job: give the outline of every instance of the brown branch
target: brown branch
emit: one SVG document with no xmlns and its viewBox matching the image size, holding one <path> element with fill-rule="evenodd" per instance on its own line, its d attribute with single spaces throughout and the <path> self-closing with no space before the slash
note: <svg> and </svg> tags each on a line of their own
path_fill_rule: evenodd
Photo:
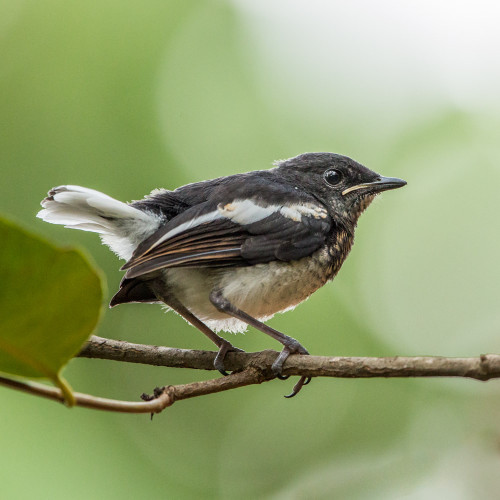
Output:
<svg viewBox="0 0 500 500">
<path fill-rule="evenodd" d="M 358 357 L 290 356 L 285 363 L 284 374 L 311 377 L 368 378 L 379 377 L 462 377 L 485 381 L 494 378 L 500 378 L 500 355 L 490 354 L 471 358 L 424 357 Z M 275 378 L 270 367 L 278 354 L 274 351 L 264 351 L 255 353 L 230 352 L 227 356 L 225 365 L 227 370 L 234 371 L 229 376 L 181 385 L 164 387 L 156 391 L 150 401 L 138 402 L 113 400 L 80 393 L 74 393 L 76 405 L 88 408 L 127 413 L 159 413 L 179 400 L 200 396 L 264 382 Z M 82 357 L 106 359 L 159 366 L 212 370 L 216 353 L 209 351 L 200 351 L 136 344 L 93 336 L 78 355 Z M 59 389 L 39 383 L 21 381 L 0 377 L 0 385 L 61 402 L 65 401 L 63 395 Z"/>
<path fill-rule="evenodd" d="M 127 413 L 156 413 L 162 411 L 165 407 L 170 406 L 173 402 L 166 391 L 154 400 L 146 402 L 132 402 L 115 400 L 103 398 L 77 392 L 73 393 L 76 406 L 80 406 L 95 409 Z M 0 376 L 0 385 L 19 390 L 24 392 L 64 403 L 64 397 L 62 391 L 58 388 L 34 382 L 27 382 L 15 380 Z"/>
<path fill-rule="evenodd" d="M 159 413 L 176 401 L 223 391 L 263 382 L 265 379 L 259 371 L 253 368 L 249 368 L 243 371 L 228 376 L 210 380 L 175 386 L 167 386 L 160 389 L 150 401 L 140 402 L 123 401 L 97 397 L 92 395 L 75 392 L 74 397 L 76 406 L 115 412 L 128 413 Z M 60 389 L 39 383 L 14 380 L 0 376 L 0 384 L 24 392 L 64 403 L 64 397 Z"/>
<path fill-rule="evenodd" d="M 494 378 L 500 378 L 500 355 L 489 354 L 467 358 L 431 357 L 351 357 L 305 356 L 296 355 L 288 357 L 283 370 L 284 375 L 293 375 L 313 377 L 365 378 L 382 377 L 463 377 L 484 381 Z M 160 366 L 212 370 L 216 353 L 211 351 L 188 350 L 131 343 L 93 336 L 80 353 L 80 357 L 96 358 Z M 278 353 L 268 350 L 255 353 L 230 352 L 224 362 L 228 371 L 241 371 L 251 367 L 261 372 L 265 381 L 273 378 L 270 368 Z"/>
</svg>

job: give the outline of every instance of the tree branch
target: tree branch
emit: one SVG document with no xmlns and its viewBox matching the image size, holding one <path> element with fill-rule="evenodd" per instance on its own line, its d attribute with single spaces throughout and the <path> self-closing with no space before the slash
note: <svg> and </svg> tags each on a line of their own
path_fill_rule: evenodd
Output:
<svg viewBox="0 0 500 500">
<path fill-rule="evenodd" d="M 287 359 L 283 371 L 285 375 L 297 375 L 303 377 L 369 378 L 380 377 L 463 377 L 484 381 L 494 378 L 500 378 L 500 355 L 490 354 L 471 358 L 424 357 L 338 357 L 293 355 Z M 275 378 L 271 366 L 278 353 L 269 350 L 255 353 L 230 352 L 225 361 L 226 370 L 234 371 L 230 375 L 209 380 L 174 386 L 168 386 L 156 389 L 153 397 L 143 395 L 144 402 L 118 401 L 74 392 L 76 405 L 88 408 L 127 413 L 159 413 L 176 401 L 261 383 Z M 93 336 L 79 353 L 80 357 L 95 358 L 170 367 L 214 370 L 213 363 L 217 353 L 209 351 L 188 350 L 130 343 Z M 14 380 L 0 376 L 0 384 L 5 386 L 53 400 L 64 402 L 63 394 L 59 389 L 39 383 Z"/>
<path fill-rule="evenodd" d="M 142 396 L 145 402 L 131 402 L 97 397 L 92 395 L 75 392 L 74 397 L 76 406 L 122 413 L 159 413 L 176 401 L 220 392 L 262 382 L 266 380 L 259 371 L 250 367 L 243 371 L 224 377 L 220 377 L 216 379 L 175 386 L 168 386 L 156 389 L 153 397 Z M 15 380 L 0 376 L 0 384 L 24 392 L 64 403 L 64 397 L 60 389 L 40 383 Z"/>
<path fill-rule="evenodd" d="M 500 355 L 490 354 L 467 358 L 427 357 L 339 357 L 294 355 L 287 358 L 282 374 L 315 377 L 365 378 L 382 377 L 463 377 L 484 381 L 494 378 L 500 378 Z M 160 366 L 212 370 L 216 353 L 211 351 L 188 350 L 131 343 L 93 336 L 78 355 L 82 357 L 96 358 Z M 251 367 L 262 373 L 263 381 L 272 379 L 271 365 L 279 353 L 268 350 L 255 353 L 229 352 L 224 363 L 228 371 L 241 371 Z"/>
</svg>

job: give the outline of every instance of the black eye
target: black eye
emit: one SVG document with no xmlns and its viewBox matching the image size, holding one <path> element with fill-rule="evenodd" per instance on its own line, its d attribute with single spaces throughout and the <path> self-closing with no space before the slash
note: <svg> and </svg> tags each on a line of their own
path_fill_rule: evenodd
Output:
<svg viewBox="0 0 500 500">
<path fill-rule="evenodd" d="M 332 186 L 333 186 L 339 183 L 342 179 L 342 172 L 339 172 L 341 171 L 335 169 L 331 169 L 326 171 L 323 176 L 326 183 Z"/>
</svg>

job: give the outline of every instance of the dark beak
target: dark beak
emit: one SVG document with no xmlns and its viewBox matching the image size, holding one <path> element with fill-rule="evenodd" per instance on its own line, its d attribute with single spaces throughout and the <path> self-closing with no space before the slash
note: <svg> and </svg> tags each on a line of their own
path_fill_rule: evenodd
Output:
<svg viewBox="0 0 500 500">
<path fill-rule="evenodd" d="M 407 182 L 401 179 L 381 176 L 376 180 L 371 182 L 349 187 L 342 192 L 342 195 L 345 195 L 351 192 L 358 190 L 367 190 L 368 192 L 375 193 L 398 188 L 405 186 Z"/>
</svg>

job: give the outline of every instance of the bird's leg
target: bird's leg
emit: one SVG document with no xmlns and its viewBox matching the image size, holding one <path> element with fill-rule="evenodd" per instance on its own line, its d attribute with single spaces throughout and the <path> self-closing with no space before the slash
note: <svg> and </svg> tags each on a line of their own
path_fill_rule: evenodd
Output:
<svg viewBox="0 0 500 500">
<path fill-rule="evenodd" d="M 185 307 L 177 301 L 169 298 L 168 302 L 162 299 L 166 304 L 185 319 L 192 325 L 198 329 L 208 337 L 219 349 L 214 362 L 214 367 L 223 375 L 228 375 L 224 368 L 224 361 L 225 357 L 228 352 L 245 352 L 240 349 L 233 346 L 230 342 L 216 334 Z"/>
<path fill-rule="evenodd" d="M 272 370 L 277 377 L 282 378 L 282 372 L 284 363 L 290 354 L 298 354 L 309 355 L 308 351 L 295 339 L 284 334 L 272 328 L 249 315 L 232 304 L 229 300 L 225 298 L 220 290 L 213 290 L 210 295 L 210 299 L 213 305 L 220 311 L 239 319 L 270 336 L 279 342 L 284 346 L 281 352 L 272 365 Z M 310 382 L 310 377 L 301 377 L 299 381 L 295 386 L 292 392 L 288 397 L 292 397 L 298 393 L 302 387 Z"/>
</svg>

